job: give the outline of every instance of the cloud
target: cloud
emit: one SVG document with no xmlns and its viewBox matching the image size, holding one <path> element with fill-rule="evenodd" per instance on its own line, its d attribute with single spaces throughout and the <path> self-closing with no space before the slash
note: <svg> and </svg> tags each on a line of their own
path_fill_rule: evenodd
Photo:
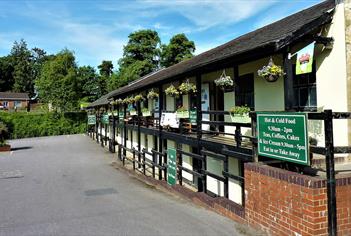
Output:
<svg viewBox="0 0 351 236">
<path fill-rule="evenodd" d="M 135 2 L 127 4 L 121 7 L 117 7 L 116 5 L 105 5 L 100 8 L 107 11 L 132 12 L 136 12 L 138 16 L 143 17 L 145 14 L 149 17 L 156 17 L 171 12 L 179 14 L 187 19 L 198 28 L 194 29 L 194 31 L 203 31 L 219 25 L 226 25 L 236 23 L 246 19 L 252 16 L 274 4 L 274 1 L 261 1 L 257 0 L 253 1 L 223 0 L 219 0 L 215 1 L 211 0 L 197 1 L 182 0 L 172 1 L 150 0 L 139 0 Z"/>
</svg>

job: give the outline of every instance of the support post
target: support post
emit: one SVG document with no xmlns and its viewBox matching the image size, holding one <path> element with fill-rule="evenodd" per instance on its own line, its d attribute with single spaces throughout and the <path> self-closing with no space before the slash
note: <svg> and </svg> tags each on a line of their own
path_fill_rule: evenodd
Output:
<svg viewBox="0 0 351 236">
<path fill-rule="evenodd" d="M 140 118 L 142 114 L 141 113 L 141 105 L 139 100 L 137 103 L 137 133 L 138 149 L 138 160 L 140 164 L 140 160 L 141 144 L 141 140 L 140 123 Z"/>
<path fill-rule="evenodd" d="M 125 119 L 126 119 L 126 106 L 124 103 L 123 108 L 124 113 L 123 120 L 123 140 L 124 138 L 123 143 L 124 147 L 125 147 L 127 147 L 127 131 Z M 123 153 L 124 157 L 126 155 L 126 151 L 125 148 L 123 149 Z"/>
<path fill-rule="evenodd" d="M 224 197 L 227 198 L 228 198 L 228 191 L 229 189 L 228 184 L 229 186 L 228 181 L 229 181 L 227 176 L 225 176 L 224 189 Z M 228 169 L 228 156 L 225 156 L 224 165 L 224 172 L 228 173 L 229 172 Z"/>
<path fill-rule="evenodd" d="M 162 85 L 160 85 L 159 88 L 159 108 L 158 113 L 159 111 L 159 118 L 158 116 L 159 122 L 158 120 L 159 125 L 158 136 L 158 151 L 161 153 L 163 153 L 163 143 L 162 130 L 161 121 L 163 106 L 163 94 Z M 162 179 L 162 169 L 159 169 L 159 179 Z M 159 165 L 162 165 L 162 156 L 159 155 Z M 164 172 L 164 177 L 166 180 L 166 169 Z"/>
<path fill-rule="evenodd" d="M 325 141 L 326 161 L 327 183 L 328 210 L 328 235 L 333 236 L 337 236 L 337 217 L 336 194 L 336 182 L 335 177 L 334 154 L 333 131 L 333 119 L 332 110 L 325 110 L 324 124 L 325 130 Z"/>
<path fill-rule="evenodd" d="M 253 155 L 252 159 L 254 162 L 258 162 L 258 154 L 257 131 L 257 116 L 256 112 L 250 112 L 251 122 L 251 128 L 252 136 L 254 139 L 252 141 L 252 155 Z"/>
<path fill-rule="evenodd" d="M 289 47 L 286 52 L 283 54 L 284 68 L 285 73 L 284 78 L 284 90 L 285 110 L 287 111 L 291 111 L 295 110 L 293 108 L 295 98 L 294 98 L 293 79 L 293 73 L 291 61 L 288 56 L 289 51 Z"/>
</svg>

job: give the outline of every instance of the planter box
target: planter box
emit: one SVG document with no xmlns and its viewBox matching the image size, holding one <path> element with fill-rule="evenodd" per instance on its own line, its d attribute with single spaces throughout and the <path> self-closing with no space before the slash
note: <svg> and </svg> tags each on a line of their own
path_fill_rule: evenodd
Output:
<svg viewBox="0 0 351 236">
<path fill-rule="evenodd" d="M 130 110 L 130 115 L 132 116 L 136 116 L 137 114 L 136 110 L 132 110 L 131 112 Z"/>
<path fill-rule="evenodd" d="M 230 117 L 231 117 L 231 121 L 237 123 L 251 123 L 251 117 L 250 119 L 249 114 L 237 115 L 239 114 L 231 114 Z"/>
<path fill-rule="evenodd" d="M 11 150 L 11 146 L 10 145 L 6 145 L 4 146 L 0 146 L 0 152 L 6 152 Z"/>
<path fill-rule="evenodd" d="M 178 119 L 190 118 L 189 117 L 189 111 L 182 111 L 178 112 L 177 110 L 176 115 Z"/>
<path fill-rule="evenodd" d="M 144 111 L 146 112 L 142 112 L 142 116 L 145 117 L 151 116 L 151 112 L 149 111 Z"/>
</svg>

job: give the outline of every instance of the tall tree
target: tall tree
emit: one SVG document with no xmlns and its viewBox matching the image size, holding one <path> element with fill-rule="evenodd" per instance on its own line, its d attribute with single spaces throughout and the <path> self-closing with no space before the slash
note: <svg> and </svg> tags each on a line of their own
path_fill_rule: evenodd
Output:
<svg viewBox="0 0 351 236">
<path fill-rule="evenodd" d="M 163 67 L 168 67 L 172 65 L 176 64 L 184 60 L 186 60 L 192 57 L 195 50 L 195 46 L 194 42 L 189 40 L 185 35 L 186 34 L 177 34 L 172 37 L 168 45 L 162 45 L 161 58 L 160 62 Z"/>
<path fill-rule="evenodd" d="M 128 36 L 129 40 L 127 44 L 124 48 L 123 58 L 119 60 L 119 65 L 121 70 L 125 69 L 129 67 L 136 62 L 141 62 L 145 65 L 145 69 L 141 70 L 142 74 L 138 76 L 143 76 L 149 73 L 158 69 L 159 65 L 160 43 L 160 39 L 157 32 L 152 30 L 140 30 L 132 33 Z"/>
<path fill-rule="evenodd" d="M 14 84 L 13 73 L 14 69 L 13 65 L 12 58 L 11 56 L 3 56 L 5 57 L 0 57 L 0 92 L 8 91 L 12 90 L 13 84 Z"/>
<path fill-rule="evenodd" d="M 103 60 L 101 64 L 98 66 L 99 72 L 101 76 L 110 77 L 112 75 L 113 71 L 113 66 L 112 61 L 107 61 Z"/>
<path fill-rule="evenodd" d="M 33 69 L 32 56 L 30 51 L 27 47 L 26 43 L 23 39 L 19 42 L 15 41 L 13 46 L 11 50 L 11 56 L 13 60 L 14 71 L 13 72 L 14 83 L 12 91 L 16 92 L 28 92 L 30 97 L 34 95 L 34 78 Z"/>
<path fill-rule="evenodd" d="M 77 75 L 77 67 L 74 55 L 70 50 L 64 49 L 56 55 L 53 59 L 48 61 L 44 63 L 40 77 L 36 82 L 36 86 L 38 90 L 39 96 L 41 100 L 47 103 L 51 103 L 54 109 L 62 111 L 73 110 L 78 109 L 79 91 L 80 90 Z"/>
<path fill-rule="evenodd" d="M 92 102 L 97 99 L 98 99 L 99 93 L 99 77 L 96 72 L 94 68 L 90 66 L 83 66 L 78 68 L 77 76 L 78 78 L 78 85 L 79 91 L 76 92 L 80 95 L 79 96 L 80 100 L 86 102 Z"/>
</svg>

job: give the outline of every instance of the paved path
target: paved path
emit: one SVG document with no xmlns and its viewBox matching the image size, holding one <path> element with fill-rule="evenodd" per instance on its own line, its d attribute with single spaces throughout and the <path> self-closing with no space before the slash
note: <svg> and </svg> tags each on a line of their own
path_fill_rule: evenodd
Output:
<svg viewBox="0 0 351 236">
<path fill-rule="evenodd" d="M 0 236 L 41 235 L 166 235 L 236 235 L 247 234 L 247 228 L 237 224 L 230 220 L 215 213 L 193 205 L 182 200 L 148 187 L 142 183 L 110 166 L 113 156 L 89 138 L 83 135 L 73 135 L 31 139 L 15 140 L 11 141 L 12 147 L 16 149 L 10 153 L 0 153 Z"/>
</svg>

